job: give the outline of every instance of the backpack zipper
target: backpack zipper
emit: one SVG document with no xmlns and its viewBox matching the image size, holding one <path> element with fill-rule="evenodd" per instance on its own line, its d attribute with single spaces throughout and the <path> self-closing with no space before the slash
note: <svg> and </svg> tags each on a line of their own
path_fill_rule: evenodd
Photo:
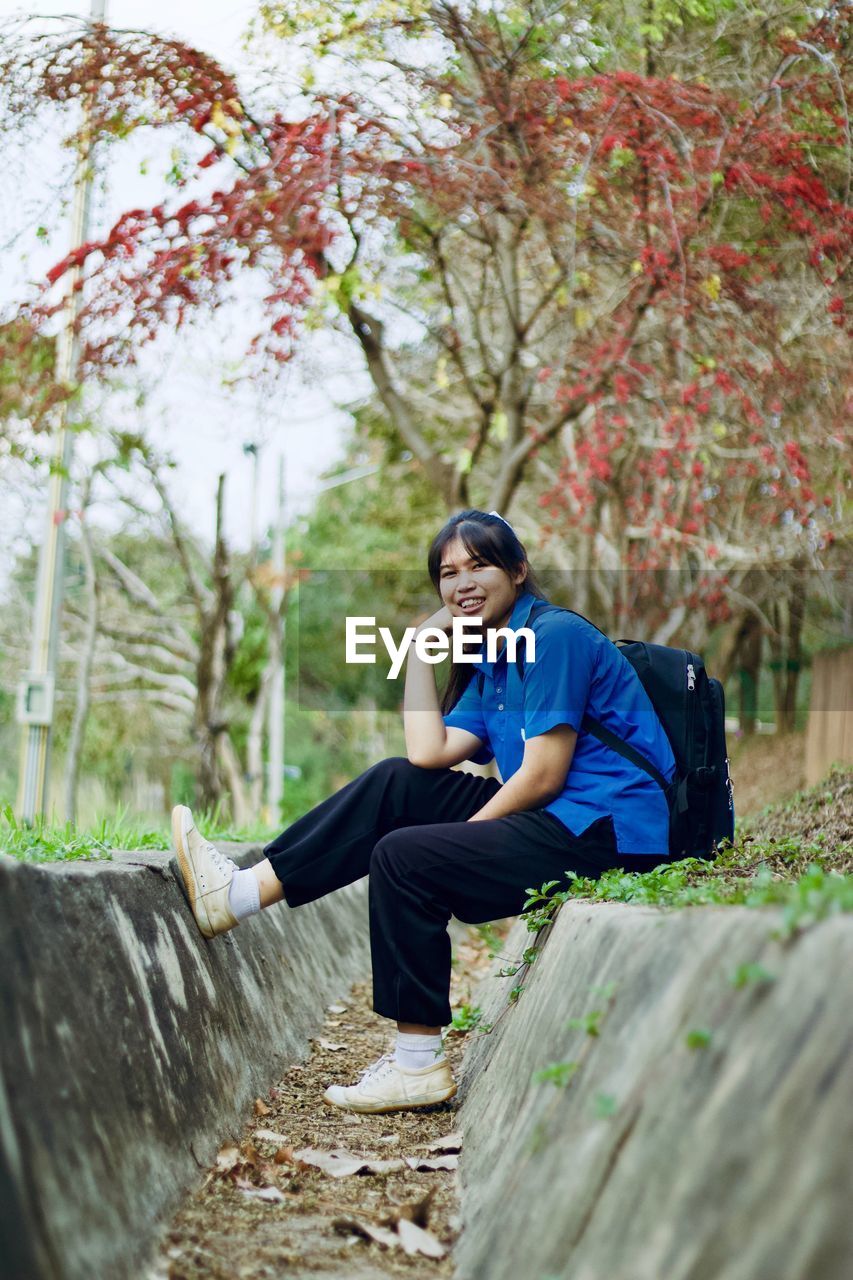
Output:
<svg viewBox="0 0 853 1280">
<path fill-rule="evenodd" d="M 695 695 L 696 676 L 693 664 L 687 660 L 690 656 L 689 651 L 683 651 L 686 663 L 685 718 L 687 726 L 687 742 L 691 750 L 690 758 L 686 763 L 688 772 L 696 768 L 696 762 L 692 751 L 693 743 L 695 711 L 695 696 L 691 697 L 691 693 Z"/>
</svg>

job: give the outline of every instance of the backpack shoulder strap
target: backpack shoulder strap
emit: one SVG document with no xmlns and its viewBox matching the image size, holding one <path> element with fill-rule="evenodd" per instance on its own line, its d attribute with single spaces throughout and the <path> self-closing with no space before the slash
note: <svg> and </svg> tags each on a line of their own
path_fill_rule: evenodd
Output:
<svg viewBox="0 0 853 1280">
<path fill-rule="evenodd" d="M 592 717 L 585 715 L 581 727 L 603 744 L 609 747 L 622 757 L 632 763 L 652 778 L 660 787 L 664 791 L 668 791 L 670 785 L 660 771 L 640 752 Z"/>
<path fill-rule="evenodd" d="M 613 643 L 603 631 L 583 615 L 576 611 L 564 608 L 545 600 L 537 600 L 532 607 L 528 620 L 529 622 L 534 616 L 539 617 L 548 612 L 569 614 L 579 618 L 592 627 L 607 639 L 609 643 Z M 515 663 L 519 677 L 523 682 L 524 672 L 524 657 L 523 648 L 519 646 L 516 656 Z"/>
<path fill-rule="evenodd" d="M 537 616 L 547 611 L 558 612 L 571 612 L 542 599 L 538 599 L 533 604 L 529 617 Z M 523 682 L 524 672 L 524 657 L 523 646 L 518 647 L 515 662 L 519 677 Z M 478 670 L 475 674 L 478 692 L 482 698 L 484 688 L 484 676 L 482 670 Z"/>
<path fill-rule="evenodd" d="M 670 785 L 662 773 L 641 753 L 589 715 L 584 715 L 581 728 L 651 777 L 665 793 Z M 593 627 L 611 643 L 615 643 L 599 628 L 582 614 L 553 605 L 545 600 L 534 604 L 530 616 L 540 616 L 547 611 L 556 612 L 572 613 Z M 516 657 L 516 667 L 521 681 L 524 677 L 524 658 L 520 645 Z M 477 674 L 482 682 L 482 673 Z M 480 689 L 482 694 L 482 683 Z"/>
</svg>

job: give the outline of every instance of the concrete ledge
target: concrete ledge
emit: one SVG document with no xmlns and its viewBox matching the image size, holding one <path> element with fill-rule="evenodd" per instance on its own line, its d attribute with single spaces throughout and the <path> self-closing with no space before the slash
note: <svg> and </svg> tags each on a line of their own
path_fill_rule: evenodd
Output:
<svg viewBox="0 0 853 1280">
<path fill-rule="evenodd" d="M 213 1155 L 222 1137 L 242 1119 L 247 1103 L 287 1064 L 307 1056 L 307 1038 L 320 1024 L 327 1004 L 369 971 L 366 881 L 293 912 L 283 905 L 208 943 L 197 932 L 168 854 L 118 854 L 111 863 L 27 865 L 0 855 L 0 945 L 2 1034 L 0 1052 L 0 1275 L 18 1280 L 119 1280 L 136 1276 L 161 1224 Z M 231 846 L 228 851 L 243 866 L 260 858 L 259 848 Z"/>
<path fill-rule="evenodd" d="M 774 909 L 693 908 L 669 912 L 614 903 L 565 905 L 518 1001 L 487 1035 L 473 1036 L 462 1084 L 464 1232 L 457 1248 L 458 1280 L 602 1280 L 846 1280 L 853 1266 L 853 1014 L 853 917 L 831 917 L 784 945 L 771 937 L 781 918 Z M 495 1022 L 514 980 L 489 979 L 479 997 L 486 1022 Z M 530 1081 L 533 1071 L 562 1060 L 581 1062 L 568 1087 Z M 730 978 L 739 965 L 757 962 L 776 979 L 735 988 Z M 606 1007 L 597 1038 L 566 1026 L 567 1020 Z M 712 1032 L 707 1047 L 688 1048 L 684 1037 L 694 1028 Z M 521 925 L 503 951 L 518 956 L 530 939 Z M 617 987 L 610 1007 L 590 991 L 612 981 Z"/>
</svg>

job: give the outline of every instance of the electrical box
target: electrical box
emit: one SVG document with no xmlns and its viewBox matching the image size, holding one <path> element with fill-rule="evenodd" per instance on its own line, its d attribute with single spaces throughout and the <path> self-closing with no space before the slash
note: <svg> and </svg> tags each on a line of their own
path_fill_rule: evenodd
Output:
<svg viewBox="0 0 853 1280">
<path fill-rule="evenodd" d="M 53 675 L 27 675 L 18 686 L 17 719 L 20 724 L 48 727 L 52 724 L 53 716 L 55 682 Z"/>
</svg>

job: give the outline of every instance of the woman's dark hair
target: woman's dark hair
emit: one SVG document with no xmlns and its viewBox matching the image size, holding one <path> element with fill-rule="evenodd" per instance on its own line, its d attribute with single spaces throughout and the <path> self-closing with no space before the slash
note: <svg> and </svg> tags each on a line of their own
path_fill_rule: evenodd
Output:
<svg viewBox="0 0 853 1280">
<path fill-rule="evenodd" d="M 517 590 L 527 591 L 540 598 L 546 598 L 529 564 L 526 550 L 509 524 L 499 516 L 475 509 L 468 509 L 453 515 L 437 534 L 428 551 L 428 571 L 433 584 L 440 596 L 440 573 L 443 553 L 448 544 L 458 537 L 470 556 L 500 568 L 513 576 L 523 564 L 527 568 L 527 576 Z M 451 663 L 448 681 L 441 698 L 441 710 L 444 715 L 455 706 L 475 672 L 471 663 Z"/>
</svg>

